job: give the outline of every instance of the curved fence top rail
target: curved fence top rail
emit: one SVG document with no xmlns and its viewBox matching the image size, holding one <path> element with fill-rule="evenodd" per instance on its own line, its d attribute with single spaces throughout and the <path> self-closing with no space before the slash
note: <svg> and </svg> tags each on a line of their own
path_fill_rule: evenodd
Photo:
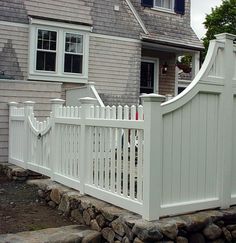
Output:
<svg viewBox="0 0 236 243">
<path fill-rule="evenodd" d="M 207 55 L 201 69 L 200 70 L 193 81 L 191 83 L 185 90 L 178 95 L 172 99 L 161 104 L 163 108 L 163 114 L 168 113 L 174 110 L 190 101 L 197 94 L 203 90 L 202 88 L 204 86 L 204 90 L 206 90 L 208 84 L 208 89 L 213 93 L 221 93 L 222 88 L 225 84 L 225 76 L 224 78 L 225 73 L 223 73 L 222 66 L 225 65 L 225 62 L 228 61 L 229 65 L 234 65 L 236 61 L 235 57 L 231 56 L 227 56 L 225 49 L 231 49 L 232 55 L 235 50 L 236 46 L 234 45 L 233 41 L 236 37 L 235 35 L 225 34 L 220 34 L 215 37 L 218 39 L 210 41 L 210 44 Z M 224 39 L 222 38 L 227 37 Z"/>
<path fill-rule="evenodd" d="M 46 121 L 41 122 L 37 120 L 34 116 L 34 113 L 32 113 L 28 118 L 29 126 L 35 135 L 39 135 L 40 133 L 40 136 L 44 136 L 45 135 L 51 130 L 52 126 L 52 115 L 45 120 Z"/>
</svg>

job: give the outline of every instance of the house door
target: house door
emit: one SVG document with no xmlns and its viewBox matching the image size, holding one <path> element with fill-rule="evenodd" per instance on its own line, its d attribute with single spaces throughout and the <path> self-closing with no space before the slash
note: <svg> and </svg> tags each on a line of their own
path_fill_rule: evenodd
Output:
<svg viewBox="0 0 236 243">
<path fill-rule="evenodd" d="M 158 75 L 158 70 L 157 66 L 159 66 L 159 61 L 157 60 L 148 60 L 144 59 L 146 60 L 142 60 L 141 65 L 141 73 L 140 78 L 141 76 L 140 85 L 140 93 L 156 93 L 158 90 L 158 79 L 159 73 Z"/>
</svg>

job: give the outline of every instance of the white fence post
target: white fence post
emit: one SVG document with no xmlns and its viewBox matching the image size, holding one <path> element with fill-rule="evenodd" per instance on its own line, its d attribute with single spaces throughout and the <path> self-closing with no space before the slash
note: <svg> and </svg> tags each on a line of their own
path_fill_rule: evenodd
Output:
<svg viewBox="0 0 236 243">
<path fill-rule="evenodd" d="M 59 158 L 57 158 L 58 151 L 57 150 L 59 149 L 57 141 L 57 133 L 55 127 L 55 118 L 58 117 L 58 114 L 60 107 L 61 109 L 65 101 L 66 100 L 61 99 L 51 99 L 51 107 L 52 111 L 51 116 L 51 144 L 50 142 L 51 149 L 50 153 L 51 173 L 51 179 L 54 180 L 54 173 L 59 162 Z"/>
<path fill-rule="evenodd" d="M 143 218 L 150 221 L 158 219 L 160 214 L 161 199 L 162 189 L 162 144 L 163 122 L 161 108 L 161 103 L 165 101 L 166 97 L 156 94 L 141 95 L 141 99 L 144 105 L 144 154 L 143 177 Z"/>
<path fill-rule="evenodd" d="M 233 132 L 234 126 L 233 122 L 234 110 L 234 99 L 233 76 L 235 71 L 235 67 L 233 47 L 233 42 L 236 36 L 226 33 L 216 35 L 216 39 L 225 43 L 224 52 L 224 61 L 223 65 L 224 75 L 224 89 L 222 94 L 220 98 L 220 120 L 219 153 L 218 157 L 221 164 L 222 172 L 221 170 L 222 181 L 222 185 L 220 185 L 221 208 L 229 208 L 231 203 L 232 183 L 232 176 L 235 176 L 232 174 L 233 154 L 233 136 Z"/>
<path fill-rule="evenodd" d="M 9 137 L 8 146 L 8 160 L 9 162 L 12 155 L 12 141 L 13 137 L 12 132 L 12 127 L 11 118 L 13 111 L 13 109 L 17 107 L 19 103 L 15 102 L 10 102 L 8 103 L 9 107 L 9 134 L 8 139 Z"/>
<path fill-rule="evenodd" d="M 31 101 L 25 101 L 24 103 L 23 101 L 24 107 L 24 114 L 25 118 L 24 125 L 24 136 L 23 140 L 24 148 L 24 157 L 23 155 L 24 161 L 24 168 L 27 169 L 27 164 L 29 159 L 28 155 L 29 151 L 28 136 L 28 117 L 32 114 L 34 110 L 34 106 L 35 102 Z"/>
<path fill-rule="evenodd" d="M 80 193 L 83 194 L 85 193 L 85 185 L 87 177 L 87 176 L 89 173 L 87 170 L 88 166 L 86 166 L 89 161 L 87 161 L 88 155 L 87 157 L 88 150 L 88 146 L 87 131 L 85 123 L 86 118 L 89 118 L 90 116 L 90 107 L 95 105 L 97 101 L 96 100 L 96 99 L 89 97 L 85 97 L 85 98 L 78 99 L 82 106 L 81 112 L 81 116 L 80 116 L 82 123 L 81 127 L 80 148 L 80 164 L 79 169 L 80 167 L 79 175 L 81 186 Z"/>
</svg>

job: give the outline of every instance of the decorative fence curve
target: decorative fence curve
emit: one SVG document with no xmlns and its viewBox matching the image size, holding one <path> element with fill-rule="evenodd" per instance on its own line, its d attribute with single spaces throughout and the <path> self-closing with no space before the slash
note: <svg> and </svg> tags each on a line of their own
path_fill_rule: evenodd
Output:
<svg viewBox="0 0 236 243">
<path fill-rule="evenodd" d="M 234 43 L 236 36 L 228 34 L 220 34 L 211 42 L 205 62 L 195 79 L 186 90 L 172 100 L 165 102 L 165 97 L 154 94 L 141 96 L 143 107 L 95 107 L 91 98 L 81 98 L 82 107 L 62 107 L 63 100 L 52 100 L 52 112 L 49 118 L 44 122 L 38 122 L 33 116 L 33 102 L 25 102 L 24 108 L 18 108 L 15 102 L 10 103 L 9 162 L 31 169 L 49 176 L 54 180 L 78 190 L 83 194 L 88 194 L 140 214 L 147 220 L 155 220 L 163 216 L 217 207 L 226 208 L 236 203 L 236 149 L 236 130 L 234 125 L 236 121 L 236 47 Z"/>
</svg>

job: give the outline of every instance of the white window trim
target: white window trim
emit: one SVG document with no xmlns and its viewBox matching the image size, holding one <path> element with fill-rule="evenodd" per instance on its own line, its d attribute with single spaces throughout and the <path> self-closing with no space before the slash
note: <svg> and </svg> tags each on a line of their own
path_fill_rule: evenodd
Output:
<svg viewBox="0 0 236 243">
<path fill-rule="evenodd" d="M 92 30 L 91 27 L 72 24 L 62 23 L 55 22 L 35 19 L 30 19 L 29 34 L 29 70 L 28 79 L 31 80 L 53 81 L 62 82 L 83 83 L 87 83 L 88 81 L 89 43 L 89 34 Z M 48 30 L 57 32 L 57 43 L 56 66 L 56 71 L 44 71 L 36 70 L 36 63 L 37 41 L 38 29 Z M 65 33 L 75 33 L 79 34 L 83 36 L 83 59 L 82 74 L 74 73 L 68 73 L 64 72 L 64 67 Z"/>
<path fill-rule="evenodd" d="M 153 8 L 151 9 L 159 11 L 164 12 L 175 14 L 174 9 L 174 0 L 172 0 L 172 8 L 171 9 L 162 7 L 159 7 L 155 5 L 155 0 L 153 2 Z"/>
<path fill-rule="evenodd" d="M 154 93 L 157 93 L 158 95 L 159 89 L 159 58 L 152 58 L 148 57 L 144 57 L 141 59 L 141 63 L 142 62 L 154 63 Z"/>
</svg>

